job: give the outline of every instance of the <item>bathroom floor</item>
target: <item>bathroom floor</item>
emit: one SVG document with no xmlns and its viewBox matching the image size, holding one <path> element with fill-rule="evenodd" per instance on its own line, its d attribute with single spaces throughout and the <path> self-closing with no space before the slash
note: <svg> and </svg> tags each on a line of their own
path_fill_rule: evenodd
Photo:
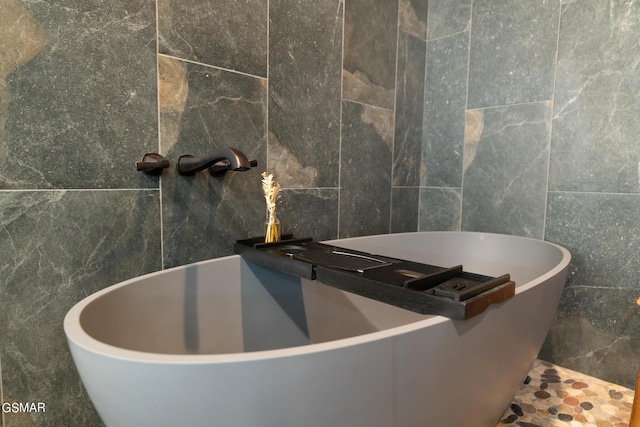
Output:
<svg viewBox="0 0 640 427">
<path fill-rule="evenodd" d="M 605 427 L 628 427 L 634 395 L 633 390 L 542 361 L 537 359 L 533 365 L 528 377 L 517 393 L 512 403 L 496 426 L 539 427 L 563 426 L 580 427 L 584 426 Z"/>
</svg>

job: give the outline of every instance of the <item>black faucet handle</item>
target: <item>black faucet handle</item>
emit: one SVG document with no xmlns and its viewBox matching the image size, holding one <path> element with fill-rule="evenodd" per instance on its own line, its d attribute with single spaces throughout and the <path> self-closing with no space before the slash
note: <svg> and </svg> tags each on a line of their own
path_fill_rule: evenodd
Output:
<svg viewBox="0 0 640 427">
<path fill-rule="evenodd" d="M 144 173 L 148 175 L 152 175 L 156 176 L 161 174 L 165 168 L 169 168 L 170 164 L 169 160 L 167 160 L 159 154 L 155 153 L 145 153 L 141 161 L 136 163 L 136 170 Z"/>
</svg>

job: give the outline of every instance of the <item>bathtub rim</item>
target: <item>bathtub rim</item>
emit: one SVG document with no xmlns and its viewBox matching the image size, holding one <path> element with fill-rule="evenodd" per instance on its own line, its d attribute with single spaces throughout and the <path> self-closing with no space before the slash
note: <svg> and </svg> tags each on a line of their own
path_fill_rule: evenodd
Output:
<svg viewBox="0 0 640 427">
<path fill-rule="evenodd" d="M 209 263 L 222 262 L 229 259 L 241 259 L 241 255 L 229 255 L 165 269 L 139 276 L 111 285 L 84 298 L 75 304 L 65 315 L 63 325 L 66 337 L 70 344 L 84 350 L 98 355 L 120 360 L 144 363 L 187 365 L 217 364 L 274 359 L 298 356 L 365 344 L 412 332 L 427 327 L 449 322 L 462 322 L 438 315 L 428 315 L 425 319 L 403 325 L 351 337 L 331 341 L 277 349 L 237 353 L 209 354 L 163 354 L 131 350 L 107 344 L 96 339 L 84 331 L 80 324 L 80 316 L 84 308 L 102 295 L 143 279 L 150 279 L 156 276 L 191 266 L 197 266 Z M 487 235 L 518 240 L 522 239 L 554 247 L 559 250 L 562 255 L 561 259 L 552 269 L 530 281 L 516 286 L 516 296 L 555 276 L 568 267 L 572 256 L 566 248 L 548 241 L 527 237 L 495 233 L 456 231 L 427 231 L 419 232 L 398 233 L 356 237 L 352 239 L 408 234 L 430 234 L 434 235 L 449 234 L 463 234 L 474 235 L 483 240 Z M 508 302 L 508 301 L 490 306 L 481 316 Z M 335 244 L 340 240 L 348 240 L 353 238 L 329 240 L 325 241 Z"/>
</svg>

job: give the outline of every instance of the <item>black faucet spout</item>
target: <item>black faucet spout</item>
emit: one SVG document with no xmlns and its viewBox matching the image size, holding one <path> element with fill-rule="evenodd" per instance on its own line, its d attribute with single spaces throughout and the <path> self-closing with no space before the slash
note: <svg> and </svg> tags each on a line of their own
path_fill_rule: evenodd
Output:
<svg viewBox="0 0 640 427">
<path fill-rule="evenodd" d="M 180 175 L 193 175 L 198 172 L 208 168 L 212 175 L 223 175 L 227 170 L 238 171 L 245 171 L 258 165 L 256 161 L 249 161 L 245 154 L 239 150 L 231 147 L 219 148 L 201 157 L 189 155 L 183 155 L 179 157 L 177 164 L 177 170 Z"/>
</svg>

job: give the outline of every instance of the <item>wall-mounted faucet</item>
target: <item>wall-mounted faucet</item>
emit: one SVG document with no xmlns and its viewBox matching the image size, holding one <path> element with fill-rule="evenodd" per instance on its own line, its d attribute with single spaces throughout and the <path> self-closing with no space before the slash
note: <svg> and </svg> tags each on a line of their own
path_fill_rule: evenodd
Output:
<svg viewBox="0 0 640 427">
<path fill-rule="evenodd" d="M 193 175 L 198 172 L 208 168 L 211 175 L 216 176 L 221 176 L 228 171 L 245 171 L 257 166 L 257 160 L 249 161 L 245 154 L 237 149 L 229 147 L 219 148 L 205 155 L 200 157 L 189 155 L 183 155 L 179 157 L 177 164 L 177 170 L 180 175 Z"/>
</svg>

